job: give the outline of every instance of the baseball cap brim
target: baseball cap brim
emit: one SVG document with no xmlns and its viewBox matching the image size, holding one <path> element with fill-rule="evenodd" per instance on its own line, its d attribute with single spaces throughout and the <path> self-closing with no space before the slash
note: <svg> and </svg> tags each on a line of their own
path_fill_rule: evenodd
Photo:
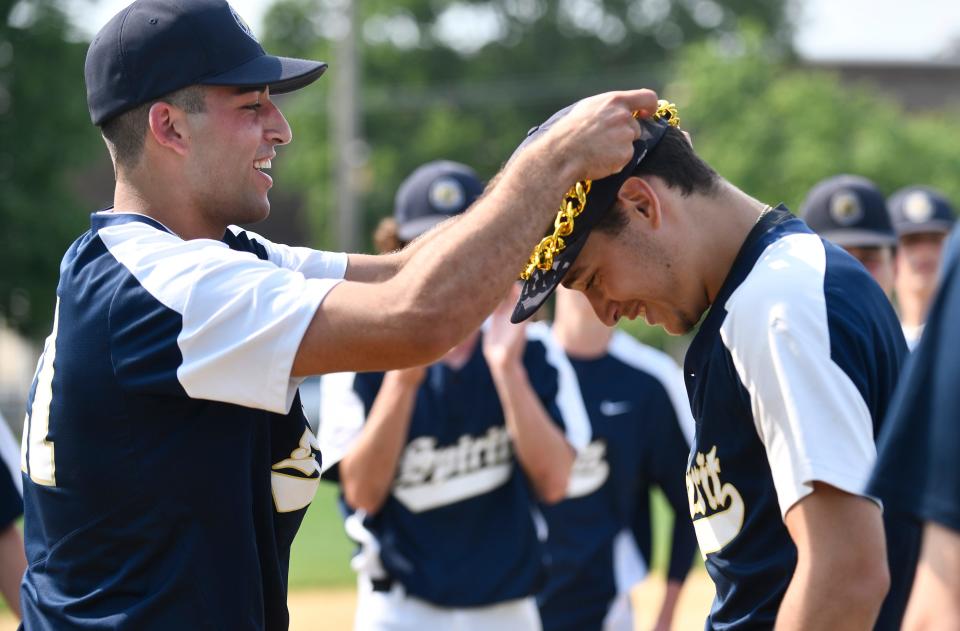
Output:
<svg viewBox="0 0 960 631">
<path fill-rule="evenodd" d="M 824 238 L 842 247 L 873 247 L 894 246 L 898 243 L 895 235 L 866 230 L 843 230 L 841 231 L 828 231 L 821 233 Z"/>
<path fill-rule="evenodd" d="M 268 55 L 262 55 L 226 72 L 202 79 L 196 82 L 205 85 L 232 86 L 269 86 L 271 94 L 289 93 L 307 86 L 319 78 L 327 70 L 328 64 L 324 62 Z"/>
<path fill-rule="evenodd" d="M 949 233 L 954 226 L 954 222 L 940 219 L 934 219 L 928 221 L 915 223 L 911 222 L 893 226 L 898 236 L 926 233 Z"/>
</svg>

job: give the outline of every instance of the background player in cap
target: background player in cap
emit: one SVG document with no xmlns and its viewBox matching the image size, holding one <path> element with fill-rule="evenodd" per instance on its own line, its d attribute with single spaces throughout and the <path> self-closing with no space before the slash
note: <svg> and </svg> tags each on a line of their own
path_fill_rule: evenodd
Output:
<svg viewBox="0 0 960 631">
<path fill-rule="evenodd" d="M 897 390 L 879 445 L 878 462 L 869 487 L 870 492 L 881 498 L 888 510 L 902 510 L 924 523 L 922 551 L 903 628 L 910 631 L 960 628 L 960 467 L 956 456 L 960 451 L 960 390 L 957 386 L 960 375 L 960 356 L 956 351 L 960 346 L 957 323 L 960 319 L 960 231 L 955 229 L 945 250 L 942 283 L 933 300 L 924 333 L 908 364 Z"/>
<path fill-rule="evenodd" d="M 537 596 L 545 631 L 633 631 L 634 622 L 629 590 L 646 578 L 653 559 L 651 488 L 661 488 L 674 513 L 666 590 L 659 612 L 654 612 L 657 630 L 670 630 L 681 586 L 689 570 L 696 545 L 693 530 L 687 516 L 687 498 L 682 477 L 694 430 L 680 369 L 670 357 L 599 321 L 583 294 L 562 288 L 557 288 L 555 318 L 548 331 L 545 323 L 530 324 L 530 331 L 548 344 L 548 355 L 562 369 L 560 374 L 574 373 L 579 389 L 587 415 L 586 420 L 572 415 L 564 419 L 569 427 L 579 420 L 588 422 L 589 445 L 578 453 L 564 502 L 542 507 L 549 531 L 546 548 L 550 561 L 547 583 Z"/>
<path fill-rule="evenodd" d="M 800 215 L 810 228 L 823 237 L 842 247 L 863 264 L 889 298 L 893 295 L 896 272 L 896 252 L 897 238 L 892 226 L 884 196 L 874 183 L 863 177 L 851 175 L 840 175 L 823 180 L 811 189 L 801 206 Z"/>
<path fill-rule="evenodd" d="M 352 565 L 358 570 L 359 594 L 355 624 L 357 631 L 421 629 L 529 630 L 542 628 L 533 595 L 543 578 L 543 554 L 532 512 L 537 499 L 555 502 L 564 496 L 575 453 L 564 437 L 559 404 L 568 400 L 580 405 L 578 417 L 585 418 L 576 392 L 561 392 L 556 369 L 548 362 L 543 343 L 526 341 L 524 328 L 506 322 L 512 300 L 499 309 L 482 332 L 478 329 L 431 366 L 377 373 L 336 373 L 322 377 L 320 443 L 330 468 L 323 476 L 339 481 L 346 510 L 348 534 L 361 545 Z M 439 160 L 417 168 L 399 187 L 394 212 L 398 241 L 407 243 L 443 219 L 465 211 L 484 190 L 473 170 L 459 163 Z M 573 377 L 564 382 L 567 389 L 577 389 Z"/>
<path fill-rule="evenodd" d="M 898 556 L 888 571 L 882 508 L 863 492 L 876 455 L 874 442 L 907 349 L 889 301 L 860 264 L 838 247 L 819 237 L 781 206 L 772 208 L 733 187 L 698 157 L 680 133 L 662 121 L 678 122 L 676 114 L 665 107 L 660 121 L 644 121 L 644 133 L 635 144 L 635 157 L 621 173 L 579 188 L 561 213 L 556 230 L 540 243 L 523 274 L 528 278 L 513 318 L 528 317 L 559 283 L 585 293 L 597 314 L 607 323 L 639 315 L 677 335 L 700 327 L 686 355 L 684 373 L 696 429 L 686 480 L 690 512 L 707 568 L 718 589 L 706 628 L 867 629 L 873 627 L 893 577 L 890 601 L 901 602 L 905 587 L 898 577 L 913 575 Z M 897 628 L 901 612 L 892 607 L 877 624 L 882 628 Z M 916 545 L 899 532 L 888 541 L 892 548 Z"/>
<path fill-rule="evenodd" d="M 319 481 L 319 453 L 298 401 L 297 387 L 303 376 L 331 371 L 385 369 L 424 363 L 442 354 L 481 322 L 506 293 L 529 244 L 552 214 L 553 199 L 578 178 L 602 176 L 621 168 L 641 128 L 632 113 L 653 111 L 656 97 L 647 90 L 609 94 L 589 100 L 555 139 L 562 147 L 544 144 L 503 173 L 472 214 L 437 231 L 437 237 L 392 257 L 346 256 L 278 245 L 233 225 L 261 220 L 269 213 L 270 162 L 293 134 L 271 96 L 309 84 L 324 72 L 325 63 L 268 56 L 244 23 L 224 0 L 137 0 L 114 17 L 96 36 L 88 51 L 85 73 L 90 114 L 106 140 L 117 173 L 113 209 L 92 214 L 91 229 L 75 241 L 63 259 L 53 324 L 32 386 L 23 444 L 25 539 L 29 565 L 20 594 L 26 629 L 169 629 L 173 628 L 286 629 L 286 584 L 290 545 Z"/>
<path fill-rule="evenodd" d="M 903 331 L 909 348 L 913 349 L 919 341 L 938 282 L 944 241 L 955 221 L 955 212 L 949 201 L 939 192 L 926 187 L 914 186 L 899 190 L 890 197 L 888 204 L 891 220 L 898 239 L 895 282 L 896 299 Z"/>
</svg>

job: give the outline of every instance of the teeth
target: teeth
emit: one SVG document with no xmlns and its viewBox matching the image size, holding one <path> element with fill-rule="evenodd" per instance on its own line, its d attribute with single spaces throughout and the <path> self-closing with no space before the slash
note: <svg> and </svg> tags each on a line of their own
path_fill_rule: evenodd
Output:
<svg viewBox="0 0 960 631">
<path fill-rule="evenodd" d="M 267 169 L 271 168 L 271 162 L 270 158 L 265 160 L 258 160 L 254 162 L 254 168 L 260 170 Z"/>
</svg>

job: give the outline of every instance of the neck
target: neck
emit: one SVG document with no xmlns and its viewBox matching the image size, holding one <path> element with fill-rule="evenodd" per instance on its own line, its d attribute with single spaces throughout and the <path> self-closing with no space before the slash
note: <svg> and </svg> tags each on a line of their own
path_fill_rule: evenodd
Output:
<svg viewBox="0 0 960 631">
<path fill-rule="evenodd" d="M 606 354 L 614 329 L 605 325 L 593 312 L 588 306 L 586 310 L 582 309 L 565 308 L 562 300 L 558 297 L 556 317 L 552 326 L 552 335 L 564 350 L 567 355 L 577 359 L 596 359 Z"/>
<path fill-rule="evenodd" d="M 223 238 L 228 226 L 206 221 L 203 214 L 184 193 L 182 187 L 173 187 L 168 183 L 181 181 L 177 178 L 166 178 L 147 174 L 145 169 L 139 168 L 130 176 L 118 175 L 113 200 L 115 212 L 131 212 L 141 214 L 157 220 L 184 240 L 203 238 L 218 240 Z"/>
<path fill-rule="evenodd" d="M 747 237 L 768 205 L 751 197 L 724 180 L 718 184 L 719 191 L 710 197 L 698 196 L 689 202 L 689 220 L 697 225 L 689 226 L 688 234 L 697 235 L 698 242 L 694 244 L 696 254 L 696 263 L 703 272 L 704 289 L 709 305 L 713 303 Z"/>
<path fill-rule="evenodd" d="M 898 291 L 897 296 L 900 318 L 903 325 L 911 327 L 919 326 L 925 322 L 928 308 L 932 297 L 932 292 L 916 291 Z"/>
</svg>

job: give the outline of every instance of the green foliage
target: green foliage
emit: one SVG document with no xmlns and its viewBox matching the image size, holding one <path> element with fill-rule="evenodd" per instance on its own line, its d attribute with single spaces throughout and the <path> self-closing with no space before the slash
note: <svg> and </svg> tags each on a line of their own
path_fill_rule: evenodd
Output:
<svg viewBox="0 0 960 631">
<path fill-rule="evenodd" d="M 71 194 L 78 168 L 86 163 L 99 141 L 87 115 L 82 73 L 86 45 L 68 41 L 68 23 L 55 1 L 47 0 L 16 3 L 11 0 L 0 0 L 0 190 L 0 223 L 4 226 L 0 237 L 0 314 L 12 325 L 36 336 L 49 330 L 61 255 L 72 240 L 85 229 L 87 222 L 85 211 Z M 17 18 L 11 26 L 10 14 Z"/>
<path fill-rule="evenodd" d="M 480 2 L 440 2 L 433 0 L 366 0 L 361 3 L 362 125 L 370 156 L 364 167 L 362 197 L 367 235 L 378 218 L 392 211 L 394 191 L 401 180 L 422 162 L 440 158 L 458 159 L 476 168 L 482 177 L 492 177 L 532 125 L 579 98 L 608 89 L 660 85 L 668 61 L 679 45 L 711 35 L 735 33 L 741 19 L 752 19 L 773 31 L 787 32 L 784 2 L 687 0 L 683 2 L 604 0 L 491 0 Z M 297 137 L 279 168 L 305 194 L 311 213 L 313 242 L 320 247 L 337 248 L 332 236 L 334 191 L 331 131 L 327 123 L 329 90 L 337 67 L 332 42 L 342 21 L 339 0 L 280 0 L 267 14 L 263 31 L 265 47 L 276 53 L 332 60 L 328 75 L 315 86 L 292 97 L 283 105 Z"/>
<path fill-rule="evenodd" d="M 960 134 L 960 117 L 945 114 L 908 114 L 877 90 L 843 86 L 835 75 L 798 68 L 770 50 L 756 28 L 742 32 L 736 45 L 725 50 L 712 43 L 699 44 L 686 50 L 677 70 L 678 79 L 664 93 L 678 102 L 684 126 L 692 133 L 697 152 L 735 185 L 767 203 L 785 202 L 796 213 L 809 189 L 820 180 L 841 173 L 852 173 L 871 178 L 887 194 L 907 184 L 926 184 L 939 188 L 956 201 L 960 201 L 960 179 L 956 175 L 959 154 L 955 140 Z"/>
</svg>

